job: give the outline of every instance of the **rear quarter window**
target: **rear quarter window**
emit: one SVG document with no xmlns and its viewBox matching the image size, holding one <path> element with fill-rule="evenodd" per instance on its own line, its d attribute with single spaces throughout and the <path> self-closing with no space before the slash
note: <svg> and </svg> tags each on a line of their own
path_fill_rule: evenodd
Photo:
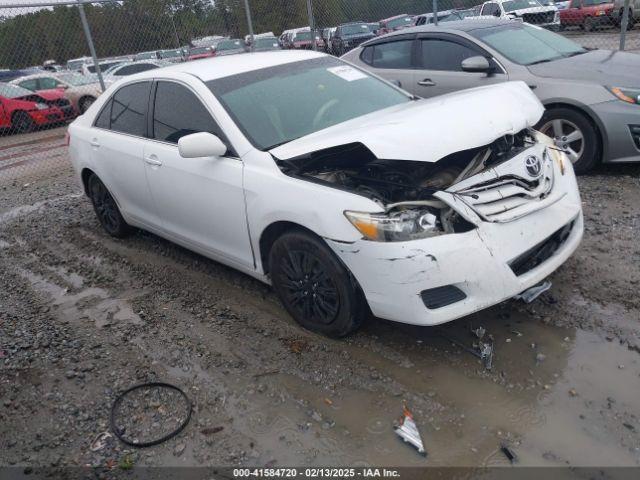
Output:
<svg viewBox="0 0 640 480">
<path fill-rule="evenodd" d="M 146 117 L 151 86 L 151 82 L 141 82 L 122 87 L 114 94 L 111 100 L 112 104 L 110 119 L 110 129 L 114 131 L 128 134 L 136 136 L 145 136 L 146 132 Z"/>
</svg>

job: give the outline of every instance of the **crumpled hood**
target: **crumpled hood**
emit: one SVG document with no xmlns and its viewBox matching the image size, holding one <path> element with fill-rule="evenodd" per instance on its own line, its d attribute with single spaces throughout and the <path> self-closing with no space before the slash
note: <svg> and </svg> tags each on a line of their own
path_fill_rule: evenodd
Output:
<svg viewBox="0 0 640 480">
<path fill-rule="evenodd" d="M 582 81 L 590 81 L 606 86 L 640 87 L 640 55 L 634 53 L 606 50 L 594 50 L 579 55 L 527 67 L 531 73 L 537 76 Z"/>
<path fill-rule="evenodd" d="M 328 148 L 354 143 L 362 143 L 379 159 L 435 162 L 452 153 L 486 145 L 506 134 L 514 134 L 525 128 L 534 126 L 540 119 L 545 109 L 523 81 L 492 85 L 466 90 L 429 99 L 408 102 L 344 122 L 289 142 L 269 151 L 277 159 L 286 160 Z"/>
</svg>

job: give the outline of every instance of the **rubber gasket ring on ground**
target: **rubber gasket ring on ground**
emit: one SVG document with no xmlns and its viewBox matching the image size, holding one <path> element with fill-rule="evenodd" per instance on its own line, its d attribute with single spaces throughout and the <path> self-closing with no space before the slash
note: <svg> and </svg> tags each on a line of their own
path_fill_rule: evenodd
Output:
<svg viewBox="0 0 640 480">
<path fill-rule="evenodd" d="M 186 426 L 189 422 L 192 414 L 192 403 L 183 390 L 176 386 L 162 382 L 150 382 L 132 386 L 120 394 L 115 400 L 112 405 L 110 415 L 110 428 L 114 435 L 122 442 L 130 446 L 140 448 L 148 447 L 160 444 L 179 434 Z M 159 387 L 170 389 L 176 391 L 181 394 L 185 401 L 188 409 L 187 415 L 182 424 L 178 426 L 175 430 L 160 438 L 151 441 L 143 442 L 134 442 L 127 439 L 117 430 L 115 419 L 115 415 L 117 408 L 125 397 L 133 391 L 145 388 L 152 388 Z"/>
</svg>

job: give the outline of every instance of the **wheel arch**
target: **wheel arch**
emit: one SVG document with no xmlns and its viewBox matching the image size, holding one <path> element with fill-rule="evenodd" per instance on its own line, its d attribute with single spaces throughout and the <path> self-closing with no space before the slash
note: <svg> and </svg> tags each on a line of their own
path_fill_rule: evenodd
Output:
<svg viewBox="0 0 640 480">
<path fill-rule="evenodd" d="M 564 99 L 560 100 L 551 99 L 542 102 L 546 110 L 551 110 L 555 108 L 567 108 L 585 116 L 595 129 L 598 135 L 598 153 L 600 154 L 601 162 L 604 162 L 607 157 L 608 152 L 606 134 L 606 130 L 597 116 L 588 106 L 578 103 L 569 102 Z M 541 120 L 536 127 L 539 127 L 542 123 L 542 118 Z"/>
<path fill-rule="evenodd" d="M 260 234 L 258 243 L 259 249 L 259 256 L 263 272 L 265 275 L 269 275 L 269 255 L 272 247 L 275 241 L 284 234 L 291 231 L 298 230 L 303 231 L 321 239 L 322 237 L 308 228 L 296 222 L 282 220 L 270 223 Z"/>
<path fill-rule="evenodd" d="M 89 168 L 86 167 L 82 169 L 80 176 L 85 195 L 89 196 L 88 186 L 88 182 L 91 175 L 97 175 L 94 171 Z"/>
</svg>

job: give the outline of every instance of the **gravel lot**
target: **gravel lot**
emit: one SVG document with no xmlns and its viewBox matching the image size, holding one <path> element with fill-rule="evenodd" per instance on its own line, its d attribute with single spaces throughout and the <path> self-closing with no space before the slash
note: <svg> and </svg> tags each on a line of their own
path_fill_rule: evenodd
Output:
<svg viewBox="0 0 640 480">
<path fill-rule="evenodd" d="M 124 469 L 132 465 L 302 465 L 485 466 L 509 464 L 498 448 L 507 442 L 517 454 L 521 465 L 569 465 L 573 466 L 640 465 L 640 250 L 640 166 L 610 166 L 580 180 L 586 218 L 585 240 L 576 254 L 552 277 L 553 288 L 530 306 L 514 300 L 436 329 L 407 326 L 371 319 L 357 335 L 336 342 L 300 329 L 282 309 L 268 286 L 143 231 L 121 242 L 105 235 L 64 160 L 53 164 L 34 161 L 28 169 L 0 177 L 0 435 L 0 465 L 39 466 L 90 465 Z M 128 447 L 111 436 L 97 452 L 89 448 L 98 434 L 109 430 L 109 408 L 119 392 L 143 381 L 164 381 L 180 386 L 194 403 L 191 421 L 177 437 L 145 450 Z M 176 395 L 139 395 L 120 410 L 129 433 L 145 440 L 179 423 L 185 409 Z M 439 332 L 471 344 L 470 328 L 482 325 L 495 339 L 494 369 L 486 371 L 477 359 L 441 337 Z M 426 459 L 396 437 L 392 428 L 405 402 L 412 410 L 429 454 Z M 35 138 L 59 135 L 57 130 L 33 134 Z"/>
</svg>

